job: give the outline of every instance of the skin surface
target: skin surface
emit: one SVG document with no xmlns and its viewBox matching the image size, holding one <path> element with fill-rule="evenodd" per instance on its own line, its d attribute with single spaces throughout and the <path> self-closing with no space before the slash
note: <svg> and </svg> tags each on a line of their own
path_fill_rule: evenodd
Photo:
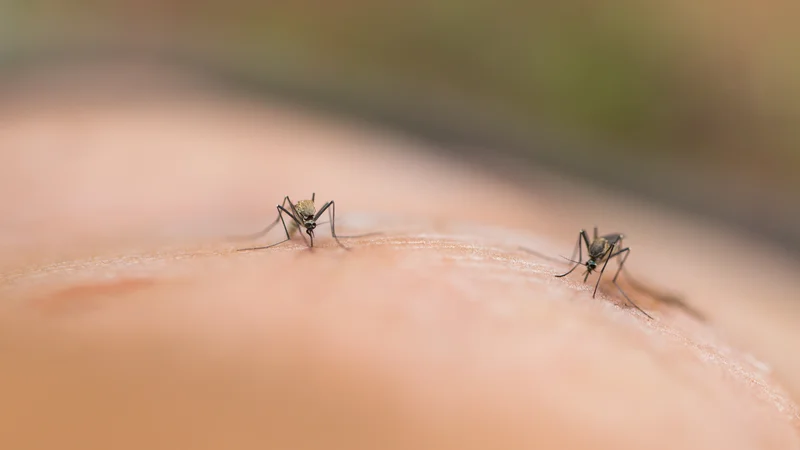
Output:
<svg viewBox="0 0 800 450">
<path fill-rule="evenodd" d="M 257 104 L 162 74 L 131 88 L 120 72 L 80 72 L 69 83 L 32 79 L 3 90 L 0 137 L 4 228 L 0 232 L 0 399 L 0 448 L 533 448 L 800 448 L 800 414 L 790 396 L 800 373 L 788 351 L 800 341 L 787 325 L 797 319 L 795 305 L 773 303 L 789 297 L 794 286 L 780 254 L 743 240 L 736 250 L 724 245 L 732 235 L 629 198 L 611 197 L 543 174 L 535 186 L 523 188 L 456 163 L 427 156 L 421 143 L 313 116 L 285 106 Z M 621 284 L 655 320 L 627 307 L 607 277 L 594 300 L 579 271 L 562 280 L 554 277 L 570 268 L 556 259 L 571 252 L 580 226 L 589 230 L 597 222 L 601 233 L 624 232 L 632 253 L 626 266 L 650 287 L 677 294 L 709 318 L 705 324 L 638 291 L 621 275 Z M 275 207 L 288 193 L 296 203 L 316 191 L 316 207 L 335 199 L 339 235 L 381 231 L 381 235 L 342 241 L 354 251 L 344 252 L 330 238 L 328 225 L 318 225 L 313 251 L 298 239 L 266 251 L 236 252 L 238 248 L 282 240 L 280 225 L 258 242 L 233 238 L 257 231 L 275 218 Z M 730 263 L 733 251 L 748 253 L 762 271 Z M 519 245 L 556 257 L 554 261 L 518 249 Z"/>
</svg>

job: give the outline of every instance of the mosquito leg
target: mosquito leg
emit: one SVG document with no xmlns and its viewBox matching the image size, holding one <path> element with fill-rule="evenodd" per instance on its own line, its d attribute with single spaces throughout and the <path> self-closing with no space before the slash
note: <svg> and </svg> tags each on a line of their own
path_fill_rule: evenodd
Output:
<svg viewBox="0 0 800 450">
<path fill-rule="evenodd" d="M 380 235 L 384 233 L 381 232 L 371 232 L 362 234 L 354 235 L 347 235 L 345 236 L 337 234 L 338 239 L 347 239 L 358 238 L 376 235 Z M 330 220 L 329 221 L 319 222 L 316 223 L 317 227 L 318 226 L 331 223 Z"/>
<path fill-rule="evenodd" d="M 617 243 L 613 244 L 607 254 L 609 255 L 605 260 L 600 272 L 593 294 L 593 298 L 595 297 L 603 274 L 606 267 L 608 263 L 612 257 L 617 255 L 622 252 L 613 253 L 617 247 Z M 626 252 L 629 249 L 625 249 Z M 588 278 L 588 273 L 587 276 L 585 279 Z"/>
<path fill-rule="evenodd" d="M 241 240 L 252 240 L 257 239 L 262 236 L 268 233 L 280 220 L 280 210 L 279 213 L 275 220 L 262 230 L 256 233 L 242 236 L 231 236 L 230 239 Z M 288 201 L 290 201 L 288 196 L 283 199 L 282 207 Z"/>
<path fill-rule="evenodd" d="M 303 226 L 297 214 L 293 214 L 282 206 L 280 206 L 279 209 L 286 214 L 293 220 L 298 231 L 302 230 Z M 283 224 L 285 232 L 286 232 L 287 240 L 291 238 L 290 234 L 286 226 L 285 221 Z M 302 233 L 298 233 L 303 239 L 307 246 L 309 244 L 306 241 L 304 236 L 302 236 Z M 282 222 L 283 220 L 282 216 L 281 218 Z M 294 210 L 294 206 L 292 209 Z"/>
<path fill-rule="evenodd" d="M 310 240 L 310 250 L 313 251 L 314 243 L 314 236 L 313 229 L 310 229 L 306 228 L 306 232 L 309 236 Z M 314 203 L 315 199 L 315 192 L 312 192 L 312 196 L 311 200 L 312 204 Z M 293 206 L 293 209 L 297 215 L 297 217 L 300 217 L 295 208 Z M 300 234 L 303 238 L 303 239 L 305 243 L 305 236 L 302 236 L 302 231 Z M 316 223 L 316 217 L 319 217 L 319 215 L 316 215 L 314 223 Z M 306 244 L 308 245 L 307 241 Z"/>
<path fill-rule="evenodd" d="M 342 239 L 348 239 L 365 237 L 369 236 L 382 235 L 383 233 L 379 231 L 377 232 L 371 232 L 355 235 L 347 235 L 345 236 L 337 234 L 335 238 Z M 322 222 L 322 224 L 329 223 L 333 224 L 333 220 L 331 220 L 327 222 Z M 333 226 L 332 229 L 333 231 Z"/>
<path fill-rule="evenodd" d="M 289 241 L 289 239 L 285 239 L 277 243 L 266 246 L 241 249 L 237 249 L 238 252 L 252 251 L 257 250 L 266 249 L 278 246 L 279 245 L 288 241 Z"/>
<path fill-rule="evenodd" d="M 357 238 L 382 234 L 381 232 L 369 232 L 371 233 L 367 233 L 356 235 L 349 235 L 345 236 L 337 234 L 338 239 Z M 322 222 L 317 222 L 316 225 L 318 226 L 332 223 L 329 221 L 326 221 Z"/>
<path fill-rule="evenodd" d="M 650 319 L 652 320 L 654 318 L 640 308 L 636 303 L 632 301 L 622 289 L 620 285 L 617 283 L 617 279 L 624 266 L 624 262 L 625 263 L 629 255 L 629 248 L 625 248 L 609 256 L 609 260 L 614 257 L 620 257 L 620 262 L 616 273 L 612 280 L 613 284 L 617 287 L 619 291 L 630 305 L 634 307 Z M 625 252 L 624 256 L 621 255 Z"/>
<path fill-rule="evenodd" d="M 298 228 L 299 233 L 298 233 L 303 240 L 306 245 L 309 246 L 309 243 L 303 235 L 302 231 L 304 227 L 303 223 L 300 220 L 301 216 L 300 215 L 295 207 L 293 202 L 289 201 L 289 205 L 292 211 L 292 213 L 282 207 L 281 208 L 291 217 L 292 217 Z M 312 240 L 310 247 L 313 247 L 313 235 Z M 312 193 L 312 198 L 314 195 Z"/>
<path fill-rule="evenodd" d="M 303 240 L 306 245 L 309 246 L 309 242 L 303 235 L 302 231 L 304 227 L 302 222 L 300 220 L 300 215 L 292 202 L 290 200 L 289 204 L 293 212 L 291 212 L 282 207 L 281 207 L 289 216 L 293 218 L 298 230 L 298 233 Z M 313 235 L 312 239 L 310 247 L 313 247 Z"/>
<path fill-rule="evenodd" d="M 583 241 L 586 246 L 587 250 L 587 255 L 590 247 L 590 244 L 587 233 L 586 234 L 585 230 L 581 230 L 579 234 L 580 237 L 582 237 Z M 580 258 L 576 261 L 582 261 L 582 254 L 579 254 Z M 574 258 L 574 255 L 575 251 L 573 251 L 573 253 L 572 257 Z"/>
<path fill-rule="evenodd" d="M 346 235 L 348 236 L 337 235 L 337 238 L 342 239 L 348 239 L 365 237 L 370 236 L 379 235 L 384 234 L 381 232 L 371 232 L 362 234 L 354 235 Z"/>
<path fill-rule="evenodd" d="M 280 216 L 279 216 L 265 228 L 262 230 L 253 234 L 236 236 L 230 236 L 229 239 L 232 240 L 253 240 L 257 239 L 266 234 L 280 221 Z"/>
<path fill-rule="evenodd" d="M 697 319 L 703 321 L 707 320 L 706 319 L 705 315 L 698 310 L 686 303 L 683 299 L 676 295 L 668 293 L 660 292 L 631 276 L 629 271 L 625 268 L 624 272 L 626 276 L 627 283 L 631 285 L 635 289 L 644 293 L 656 299 L 662 303 L 680 308 Z"/>
<path fill-rule="evenodd" d="M 349 248 L 344 246 L 339 240 L 336 234 L 335 229 L 335 203 L 332 199 L 329 203 L 330 207 L 331 207 L 329 213 L 331 232 L 332 235 L 338 244 L 345 249 L 349 250 Z"/>
<path fill-rule="evenodd" d="M 564 262 L 563 260 L 551 257 L 535 251 L 531 249 L 521 246 L 519 246 L 518 249 L 528 253 L 531 254 L 535 255 L 541 258 L 548 260 L 552 262 L 560 263 Z"/>
<path fill-rule="evenodd" d="M 277 206 L 278 212 L 278 219 L 276 219 L 275 224 L 279 219 L 283 226 L 284 230 L 286 234 L 286 239 L 281 241 L 277 243 L 266 246 L 256 247 L 241 249 L 236 251 L 244 251 L 259 250 L 274 247 L 285 242 L 290 241 L 291 237 L 283 217 L 284 212 L 290 216 L 296 223 L 298 223 L 297 219 L 287 210 L 281 205 Z M 288 196 L 285 198 L 288 199 Z"/>
<path fill-rule="evenodd" d="M 579 258 L 573 267 L 569 271 L 565 273 L 560 275 L 556 275 L 556 277 L 564 277 L 568 275 L 573 271 L 579 266 L 581 265 L 582 257 L 582 253 L 581 240 L 582 238 L 587 247 L 587 253 L 590 246 L 585 231 L 581 230 L 578 237 L 576 245 L 577 251 L 579 255 Z M 573 250 L 573 257 L 575 253 L 575 250 Z"/>
<path fill-rule="evenodd" d="M 634 289 L 645 292 L 646 294 L 658 299 L 660 301 L 667 304 L 676 304 L 683 307 L 682 302 L 679 298 L 672 295 L 659 292 L 639 281 L 634 277 L 630 275 L 630 273 L 627 269 L 621 268 L 625 272 L 627 281 Z M 620 246 L 622 246 L 622 241 L 620 238 Z"/>
<path fill-rule="evenodd" d="M 630 305 L 631 305 L 647 317 L 653 321 L 653 317 L 643 310 L 634 302 L 629 298 L 616 281 L 613 281 L 613 284 L 617 287 L 619 291 Z"/>
<path fill-rule="evenodd" d="M 338 238 L 335 231 L 335 202 L 332 200 L 323 205 L 323 206 L 317 213 L 315 217 L 315 221 L 328 209 L 331 232 L 332 237 L 334 238 L 338 245 L 344 249 L 349 251 L 350 249 L 341 243 Z"/>
<path fill-rule="evenodd" d="M 614 254 L 613 253 L 616 248 L 622 248 L 623 244 L 622 241 L 622 237 L 621 235 L 614 244 L 609 250 L 609 256 L 606 260 L 603 266 L 599 275 L 593 295 L 593 299 L 595 297 L 602 275 L 606 265 L 611 258 L 621 253 L 621 251 Z M 584 284 L 588 279 L 589 273 L 587 272 L 584 279 Z M 594 227 L 595 236 L 597 236 L 597 226 Z M 627 259 L 627 253 L 626 256 Z"/>
<path fill-rule="evenodd" d="M 587 255 L 589 252 L 590 245 L 587 234 L 582 230 L 584 242 L 586 245 L 587 251 Z M 584 277 L 584 283 L 586 283 L 590 274 L 590 272 L 587 267 L 587 270 Z M 597 237 L 597 228 L 595 225 L 594 230 L 594 238 L 596 241 Z"/>
</svg>

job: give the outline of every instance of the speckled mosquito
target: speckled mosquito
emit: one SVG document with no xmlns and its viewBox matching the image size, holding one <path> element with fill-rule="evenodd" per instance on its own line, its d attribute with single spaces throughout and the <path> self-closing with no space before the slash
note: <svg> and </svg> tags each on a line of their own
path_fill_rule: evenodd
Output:
<svg viewBox="0 0 800 450">
<path fill-rule="evenodd" d="M 285 197 L 281 205 L 277 205 L 278 217 L 262 231 L 247 237 L 249 239 L 255 239 L 269 232 L 278 222 L 282 223 L 286 235 L 286 239 L 271 245 L 240 249 L 236 251 L 248 251 L 266 249 L 274 247 L 290 240 L 297 231 L 304 229 L 310 240 L 310 244 L 301 231 L 300 235 L 306 244 L 313 249 L 314 243 L 314 231 L 317 226 L 328 222 L 318 222 L 319 218 L 328 210 L 331 235 L 339 246 L 346 250 L 351 250 L 341 243 L 339 238 L 350 238 L 366 236 L 377 233 L 354 236 L 337 236 L 335 229 L 335 204 L 333 200 L 327 202 L 316 212 L 314 192 L 310 200 L 301 200 L 296 203 L 292 202 L 289 196 Z M 291 219 L 288 225 L 284 219 L 284 213 Z M 289 209 L 285 208 L 288 203 Z"/>
</svg>

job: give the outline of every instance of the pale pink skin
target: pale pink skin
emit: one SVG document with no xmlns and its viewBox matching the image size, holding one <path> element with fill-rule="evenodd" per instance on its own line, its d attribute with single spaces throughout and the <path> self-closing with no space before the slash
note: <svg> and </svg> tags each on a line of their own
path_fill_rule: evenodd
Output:
<svg viewBox="0 0 800 450">
<path fill-rule="evenodd" d="M 103 76 L 87 82 L 83 73 L 71 89 L 51 88 L 46 80 L 7 90 L 0 104 L 0 169 L 2 218 L 0 284 L 0 448 L 57 448 L 80 442 L 80 448 L 606 448 L 725 449 L 800 448 L 798 410 L 787 392 L 799 392 L 797 313 L 794 303 L 776 314 L 773 301 L 794 295 L 793 269 L 776 252 L 746 241 L 731 249 L 733 234 L 700 225 L 675 213 L 555 180 L 545 173 L 528 189 L 448 161 L 425 156 L 421 144 L 312 116 L 305 112 L 175 87 L 108 103 Z M 596 299 L 577 273 L 557 280 L 569 267 L 516 249 L 521 244 L 555 257 L 571 254 L 578 230 L 598 224 L 603 232 L 626 232 L 630 270 L 661 290 L 678 293 L 710 318 L 704 325 L 623 285 L 656 320 L 651 321 L 625 305 L 610 283 L 603 283 Z M 299 238 L 267 251 L 239 253 L 235 249 L 284 239 L 280 226 L 256 242 L 235 242 L 225 236 L 252 233 L 276 218 L 275 206 L 288 194 L 295 203 L 316 191 L 316 207 L 335 199 L 339 235 L 383 230 L 383 235 L 342 241 L 354 250 L 344 253 L 330 238 L 328 225 L 319 225 L 313 252 Z"/>
</svg>

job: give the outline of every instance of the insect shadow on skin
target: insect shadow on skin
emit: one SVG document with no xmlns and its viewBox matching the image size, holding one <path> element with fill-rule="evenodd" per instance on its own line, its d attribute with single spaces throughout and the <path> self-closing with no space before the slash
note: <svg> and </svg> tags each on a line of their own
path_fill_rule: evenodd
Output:
<svg viewBox="0 0 800 450">
<path fill-rule="evenodd" d="M 575 264 L 566 273 L 555 276 L 560 278 L 568 275 L 581 265 L 585 265 L 584 283 L 600 264 L 602 265 L 593 294 L 594 299 L 606 266 L 611 259 L 617 257 L 619 261 L 618 269 L 612 281 L 627 302 L 646 316 L 651 319 L 653 318 L 632 301 L 617 282 L 619 276 L 630 253 L 630 249 L 623 246 L 624 235 L 620 233 L 615 233 L 598 236 L 598 229 L 594 227 L 593 239 L 590 241 L 585 230 L 580 230 L 576 245 L 570 258 L 562 257 L 567 261 Z M 634 280 L 626 269 L 626 277 L 631 285 L 636 289 L 644 292 L 663 303 L 676 306 L 700 320 L 705 320 L 704 316 L 698 311 L 686 304 L 679 298 L 673 295 L 660 293 L 640 282 Z M 524 247 L 518 247 L 522 250 L 549 260 L 560 263 L 564 262 Z M 586 247 L 588 258 L 584 264 L 581 248 L 584 243 Z M 578 252 L 579 260 L 573 259 Z"/>
<path fill-rule="evenodd" d="M 348 251 L 351 250 L 340 242 L 339 238 L 355 238 L 378 234 L 379 233 L 370 233 L 353 236 L 337 236 L 335 229 L 335 204 L 333 200 L 327 202 L 316 212 L 314 192 L 310 200 L 301 200 L 294 204 L 287 195 L 281 205 L 277 205 L 278 217 L 263 230 L 257 233 L 243 237 L 245 239 L 255 239 L 268 233 L 278 222 L 282 223 L 286 235 L 286 239 L 271 245 L 239 249 L 236 251 L 251 251 L 272 248 L 290 240 L 293 234 L 303 229 L 310 239 L 310 244 L 302 232 L 299 233 L 304 242 L 312 249 L 314 245 L 314 231 L 319 224 L 330 223 L 331 235 L 340 247 Z M 317 222 L 326 210 L 329 214 L 329 222 Z M 288 225 L 284 219 L 285 214 L 291 219 Z M 291 210 L 286 208 L 287 203 Z"/>
</svg>

